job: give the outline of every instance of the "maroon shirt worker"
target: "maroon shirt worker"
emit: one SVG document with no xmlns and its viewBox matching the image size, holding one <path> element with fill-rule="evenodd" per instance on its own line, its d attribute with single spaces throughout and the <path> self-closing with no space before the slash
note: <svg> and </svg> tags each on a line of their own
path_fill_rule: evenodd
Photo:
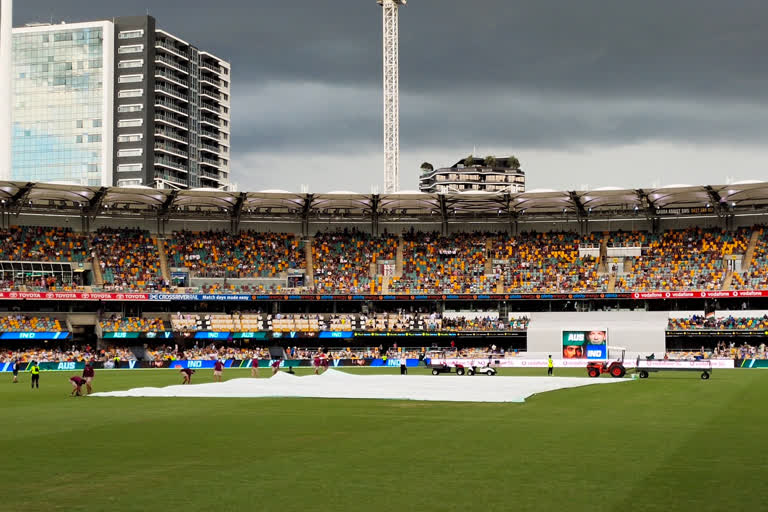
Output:
<svg viewBox="0 0 768 512">
<path fill-rule="evenodd" d="M 191 382 L 191 377 L 195 372 L 194 370 L 190 369 L 181 369 L 180 371 L 183 375 L 183 379 L 184 379 L 182 384 L 190 384 Z"/>
<path fill-rule="evenodd" d="M 88 394 L 92 393 L 92 385 L 93 379 L 95 375 L 95 370 L 90 362 L 86 362 L 85 365 L 82 376 L 84 378 L 87 389 Z"/>
<path fill-rule="evenodd" d="M 72 391 L 71 396 L 81 396 L 81 390 L 82 386 L 86 383 L 85 379 L 79 376 L 74 376 L 69 379 L 73 387 Z"/>
<path fill-rule="evenodd" d="M 224 365 L 222 361 L 221 360 L 217 360 L 214 365 L 214 381 L 217 382 L 222 382 L 222 374 Z"/>
</svg>

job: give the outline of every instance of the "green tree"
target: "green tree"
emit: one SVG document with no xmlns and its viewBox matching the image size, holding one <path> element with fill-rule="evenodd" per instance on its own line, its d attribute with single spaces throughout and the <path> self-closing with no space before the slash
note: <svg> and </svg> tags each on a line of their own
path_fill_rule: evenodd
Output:
<svg viewBox="0 0 768 512">
<path fill-rule="evenodd" d="M 518 158 L 514 156 L 510 156 L 507 160 L 507 167 L 508 167 L 515 170 L 519 170 L 521 165 L 519 160 Z"/>
<path fill-rule="evenodd" d="M 497 163 L 497 161 L 496 157 L 491 155 L 492 156 L 486 156 L 484 160 L 484 165 L 487 167 L 496 167 Z"/>
<path fill-rule="evenodd" d="M 474 156 L 470 154 L 464 161 L 464 166 L 467 167 L 472 167 L 474 164 Z"/>
<path fill-rule="evenodd" d="M 433 165 L 428 162 L 423 162 L 420 167 L 422 173 L 426 173 L 430 172 L 434 169 Z"/>
</svg>

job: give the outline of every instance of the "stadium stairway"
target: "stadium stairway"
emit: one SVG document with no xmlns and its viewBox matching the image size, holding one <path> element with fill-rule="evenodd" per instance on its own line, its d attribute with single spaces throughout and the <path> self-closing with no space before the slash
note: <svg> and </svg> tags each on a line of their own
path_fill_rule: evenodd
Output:
<svg viewBox="0 0 768 512">
<path fill-rule="evenodd" d="M 304 247 L 305 251 L 306 269 L 305 276 L 306 274 L 306 281 L 305 286 L 313 287 L 314 283 L 313 259 L 312 248 L 314 244 L 314 237 L 309 237 L 305 242 Z M 298 239 L 300 237 L 295 237 Z"/>
<path fill-rule="evenodd" d="M 759 237 L 759 231 L 755 229 L 752 233 L 747 250 L 742 261 L 742 265 L 741 272 L 750 272 L 756 247 Z"/>
<path fill-rule="evenodd" d="M 607 250 L 608 236 L 607 234 L 603 236 L 601 241 L 600 248 L 598 266 L 598 274 L 604 274 L 608 272 L 607 259 Z M 615 283 L 615 277 L 614 280 Z"/>
<path fill-rule="evenodd" d="M 92 261 L 92 268 L 93 272 L 94 284 L 99 287 L 102 287 L 104 283 L 103 276 L 101 269 L 100 261 L 97 255 L 94 253 Z"/>
<path fill-rule="evenodd" d="M 615 293 L 617 277 L 617 273 L 611 273 L 610 279 L 608 283 L 607 288 L 608 293 Z"/>
<path fill-rule="evenodd" d="M 158 250 L 160 264 L 162 277 L 167 283 L 171 283 L 171 278 L 168 263 L 167 255 L 165 251 L 165 239 L 162 239 L 158 236 L 155 240 L 155 244 Z"/>
<path fill-rule="evenodd" d="M 734 273 L 733 271 L 729 270 L 725 275 L 721 289 L 726 291 L 731 289 L 732 281 L 733 281 Z"/>
<path fill-rule="evenodd" d="M 404 251 L 403 249 L 404 245 L 402 235 L 398 237 L 396 253 L 395 273 L 394 277 L 398 278 L 402 277 L 403 271 Z"/>
<path fill-rule="evenodd" d="M 484 269 L 485 275 L 493 275 L 493 260 L 492 256 L 494 251 L 493 250 L 494 242 L 490 239 L 486 241 L 485 254 L 485 267 Z"/>
</svg>

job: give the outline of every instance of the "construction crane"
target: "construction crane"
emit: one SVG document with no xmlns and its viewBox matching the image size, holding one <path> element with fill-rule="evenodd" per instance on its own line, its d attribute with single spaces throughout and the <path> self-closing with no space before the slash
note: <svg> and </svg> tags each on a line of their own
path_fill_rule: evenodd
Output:
<svg viewBox="0 0 768 512">
<path fill-rule="evenodd" d="M 378 4 L 382 6 L 383 18 L 383 90 L 384 104 L 384 193 L 393 193 L 399 191 L 399 166 L 400 162 L 399 145 L 399 24 L 398 11 L 400 6 L 405 6 L 408 0 L 377 0 Z"/>
</svg>

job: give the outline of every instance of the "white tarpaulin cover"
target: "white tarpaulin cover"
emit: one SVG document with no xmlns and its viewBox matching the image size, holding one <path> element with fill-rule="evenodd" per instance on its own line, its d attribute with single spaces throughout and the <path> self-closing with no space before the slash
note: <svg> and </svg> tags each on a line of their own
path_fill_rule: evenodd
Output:
<svg viewBox="0 0 768 512">
<path fill-rule="evenodd" d="M 370 399 L 384 399 L 469 402 L 524 402 L 526 398 L 537 393 L 590 385 L 624 382 L 630 379 L 550 377 L 452 376 L 454 375 L 421 376 L 381 375 L 361 376 L 328 369 L 324 374 L 300 377 L 281 372 L 270 378 L 243 378 L 230 380 L 222 383 L 211 383 L 192 385 L 178 385 L 161 388 L 137 388 L 125 391 L 95 393 L 90 396 L 103 397 L 200 397 L 233 398 L 295 397 Z"/>
</svg>

